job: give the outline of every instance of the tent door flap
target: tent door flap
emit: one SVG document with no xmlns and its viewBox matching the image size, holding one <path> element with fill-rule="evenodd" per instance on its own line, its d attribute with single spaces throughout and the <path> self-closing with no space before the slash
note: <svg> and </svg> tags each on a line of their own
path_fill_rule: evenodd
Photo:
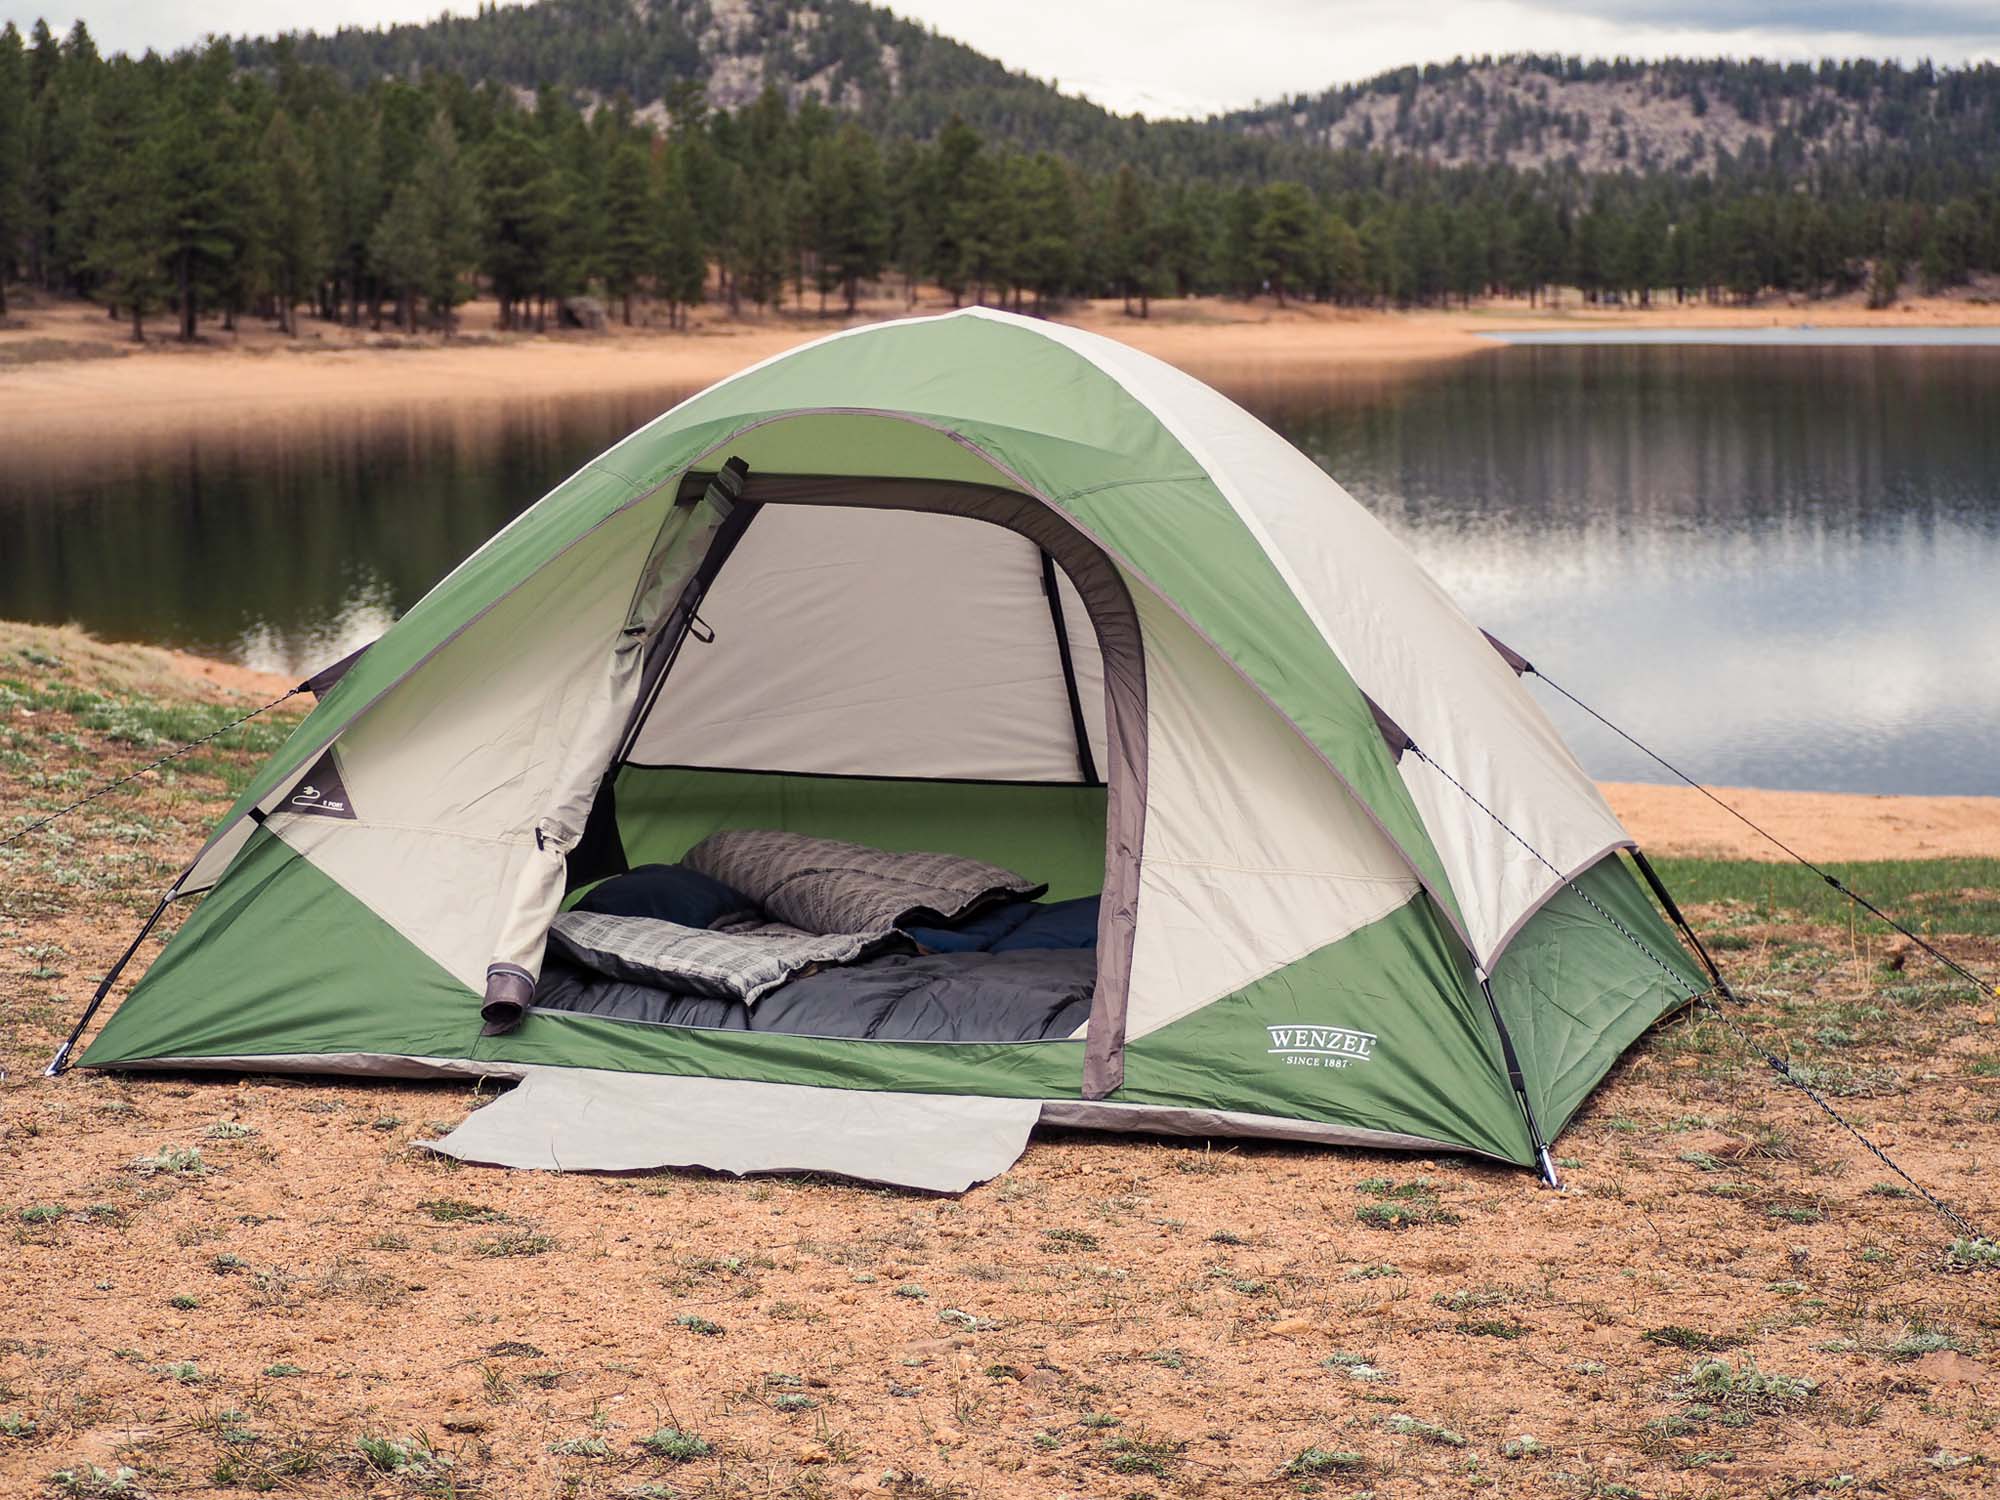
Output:
<svg viewBox="0 0 2000 1500">
<path fill-rule="evenodd" d="M 954 1194 L 1002 1173 L 1019 1158 L 1042 1108 L 1035 1100 L 896 1093 L 562 1067 L 530 1067 L 518 1087 L 478 1110 L 429 1149 L 469 1163 L 573 1171 L 640 1171 L 691 1166 L 729 1173 L 819 1172 L 924 1191 Z"/>
</svg>

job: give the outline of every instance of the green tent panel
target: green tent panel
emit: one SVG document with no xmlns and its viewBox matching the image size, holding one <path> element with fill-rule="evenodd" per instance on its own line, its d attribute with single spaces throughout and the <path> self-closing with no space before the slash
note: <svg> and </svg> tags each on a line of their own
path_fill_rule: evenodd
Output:
<svg viewBox="0 0 2000 1500">
<path fill-rule="evenodd" d="M 527 1080 L 439 1149 L 513 1165 L 798 1164 L 937 1188 L 998 1170 L 1035 1122 L 1459 1151 L 1552 1171 L 1545 1149 L 1635 1037 L 1704 982 L 1619 855 L 1631 842 L 1513 669 L 1393 538 L 1312 462 L 1207 386 L 1112 341 L 1035 320 L 978 310 L 844 332 L 763 363 L 684 402 L 595 460 L 488 542 L 333 679 L 169 893 L 199 904 L 79 1059 L 86 1066 L 474 1074 Z M 952 1009 L 979 962 L 911 960 L 949 978 L 921 1025 L 892 1005 L 880 1023 L 793 1022 L 767 997 L 694 1009 L 626 987 L 612 1004 L 551 959 L 551 927 L 587 883 L 637 864 L 674 864 L 710 834 L 768 829 L 893 851 L 937 851 L 1017 871 L 1055 902 L 1096 898 L 1096 947 L 1052 960 L 1046 972 L 1082 976 L 1071 1014 L 1023 979 L 1025 1009 Z M 914 1132 L 954 1134 L 954 1150 L 884 1146 Z"/>
</svg>

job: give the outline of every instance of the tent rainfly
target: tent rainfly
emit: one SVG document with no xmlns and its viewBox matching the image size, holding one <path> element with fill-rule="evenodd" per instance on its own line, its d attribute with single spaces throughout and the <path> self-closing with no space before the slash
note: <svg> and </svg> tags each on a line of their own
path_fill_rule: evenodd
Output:
<svg viewBox="0 0 2000 1500">
<path fill-rule="evenodd" d="M 437 1146 L 463 1158 L 524 1167 L 814 1169 L 947 1191 L 1005 1170 L 1036 1124 L 1460 1151 L 1552 1172 L 1546 1149 L 1628 1044 L 1706 983 L 1623 858 L 1634 844 L 1518 678 L 1523 661 L 1481 634 L 1393 538 L 1313 462 L 1210 387 L 1113 339 L 976 308 L 835 334 L 759 364 L 683 402 L 597 458 L 492 538 L 337 675 L 168 893 L 204 897 L 80 1059 L 84 1067 L 483 1075 L 522 1081 Z M 870 1023 L 773 995 L 699 1012 L 551 1001 L 552 923 L 585 886 L 633 866 L 676 862 L 717 830 L 783 830 L 891 851 L 941 851 L 1017 871 L 1058 903 L 1098 897 L 1088 972 L 1067 1022 L 1031 1035 L 984 1002 L 951 1012 L 955 959 L 905 951 L 858 965 L 942 974 L 926 1024 Z"/>
</svg>

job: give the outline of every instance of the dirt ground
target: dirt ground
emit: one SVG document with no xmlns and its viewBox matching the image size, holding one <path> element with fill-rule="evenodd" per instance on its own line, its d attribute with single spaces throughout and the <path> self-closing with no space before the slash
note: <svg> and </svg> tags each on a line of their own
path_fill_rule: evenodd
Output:
<svg viewBox="0 0 2000 1500">
<path fill-rule="evenodd" d="M 1969 796 L 1883 796 L 1718 787 L 1708 789 L 1727 804 L 1809 858 L 1818 862 L 2000 857 L 2000 798 Z M 1726 859 L 1783 860 L 1784 854 L 1698 791 L 1679 785 L 1603 783 L 1601 787 L 1621 822 L 1645 850 L 1662 855 Z"/>
<path fill-rule="evenodd" d="M 25 301 L 0 326 L 0 422 L 14 439 L 75 457 L 113 444 L 200 432 L 242 432 L 335 414 L 449 401 L 461 409 L 488 403 L 627 390 L 698 388 L 757 361 L 846 325 L 845 318 L 792 312 L 727 317 L 719 306 L 701 309 L 686 332 L 617 321 L 603 332 L 500 333 L 491 301 L 468 304 L 454 339 L 352 329 L 301 318 L 301 336 L 290 340 L 259 319 L 243 319 L 233 334 L 211 325 L 194 347 L 174 343 L 165 324 L 142 349 L 94 304 Z M 1572 293 L 1552 307 L 1503 298 L 1448 311 L 1385 312 L 1217 298 L 1155 301 L 1149 318 L 1128 317 L 1117 300 L 1070 304 L 1062 320 L 1108 333 L 1212 380 L 1277 377 L 1310 367 L 1320 379 L 1395 379 L 1433 363 L 1493 348 L 1479 333 L 1532 327 L 1833 325 L 1954 326 L 2000 322 L 2000 279 L 1944 297 L 1915 299 L 1871 313 L 1858 296 L 1815 302 L 1774 298 L 1749 307 L 1588 308 Z M 866 300 L 853 322 L 948 310 L 948 299 L 929 291 L 914 305 L 891 293 Z"/>
<path fill-rule="evenodd" d="M 1005 1178 L 950 1200 L 802 1179 L 736 1181 L 679 1172 L 616 1178 L 459 1168 L 416 1149 L 486 1100 L 476 1087 L 218 1076 L 38 1076 L 82 1000 L 237 780 L 286 728 L 259 720 L 254 738 L 0 853 L 0 1495 L 605 1496 L 1224 1496 L 1471 1493 L 1577 1497 L 1990 1493 L 2000 1466 L 2000 1278 L 1940 1220 L 1710 1018 L 1671 1020 L 1634 1048 L 1556 1147 L 1569 1190 L 1548 1193 L 1522 1173 L 1464 1159 L 1043 1133 Z M 1882 943 L 1734 904 L 1696 910 L 1748 998 L 1731 1022 L 1792 1058 L 1915 1173 L 1984 1225 L 2000 1219 L 2000 1037 L 1992 999 L 1916 966 L 1889 968 Z M 161 652 L 112 651 L 76 636 L 9 626 L 0 636 L 0 823 L 46 808 L 265 697 L 270 683 L 215 680 Z M 1953 942 L 1983 972 L 2000 967 L 2000 940 Z"/>
</svg>

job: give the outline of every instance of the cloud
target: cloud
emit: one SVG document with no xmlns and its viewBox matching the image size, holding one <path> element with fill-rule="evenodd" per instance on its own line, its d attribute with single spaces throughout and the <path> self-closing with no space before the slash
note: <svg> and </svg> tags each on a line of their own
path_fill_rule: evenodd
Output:
<svg viewBox="0 0 2000 1500">
<path fill-rule="evenodd" d="M 1543 0 L 1537 9 L 1592 18 L 1600 21 L 1681 32 L 1734 33 L 1805 36 L 1872 37 L 1887 41 L 2000 39 L 2000 10 L 1989 0 L 1930 0 L 1926 3 L 1902 4 L 1867 3 L 1863 0 L 1762 0 L 1579 0 Z"/>
</svg>

